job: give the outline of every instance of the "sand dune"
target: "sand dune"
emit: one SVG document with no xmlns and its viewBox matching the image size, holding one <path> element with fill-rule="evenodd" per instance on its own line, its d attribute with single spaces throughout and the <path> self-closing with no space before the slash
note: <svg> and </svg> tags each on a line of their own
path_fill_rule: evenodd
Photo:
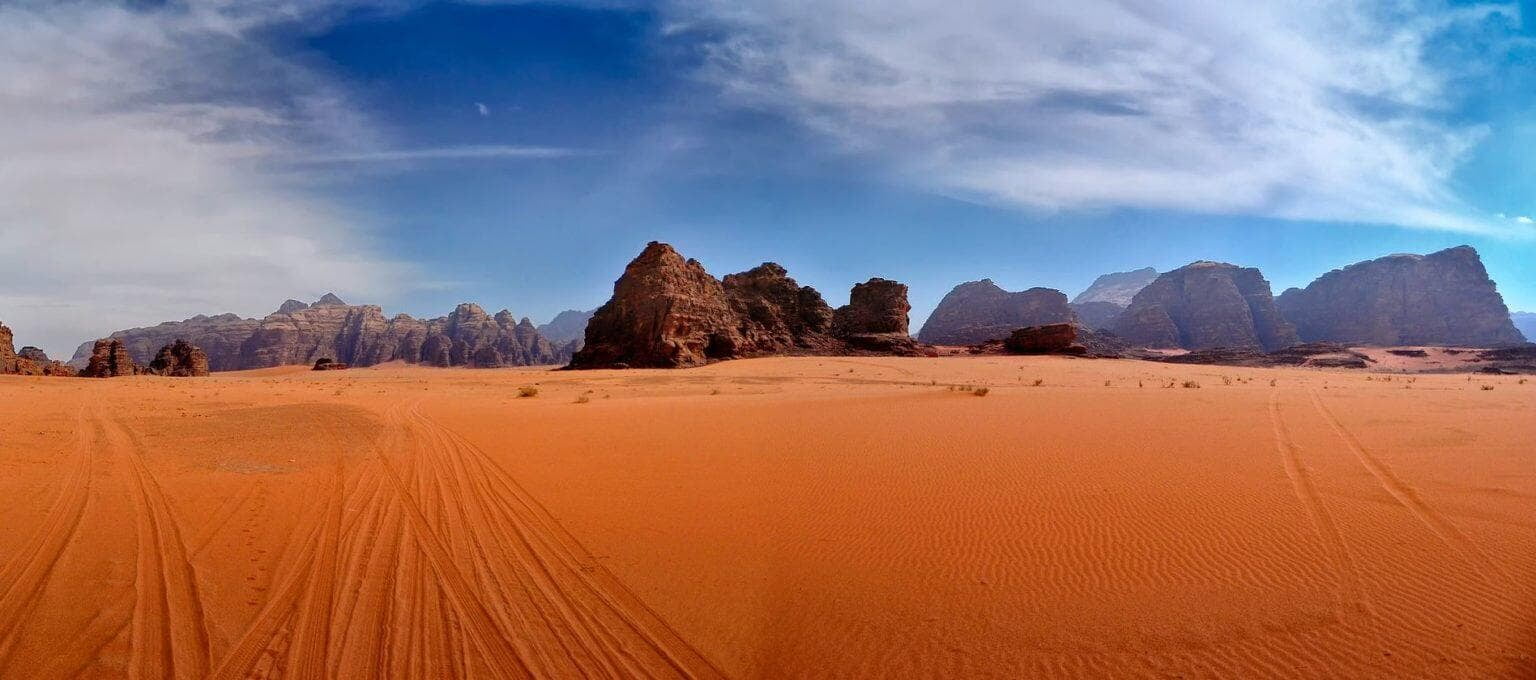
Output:
<svg viewBox="0 0 1536 680">
<path fill-rule="evenodd" d="M 761 359 L 680 371 L 443 370 L 397 366 L 332 373 L 263 371 L 181 381 L 140 377 L 101 381 L 6 377 L 0 386 L 8 417 L 0 427 L 0 678 L 413 677 L 957 677 L 1536 678 L 1536 386 L 1512 376 L 1392 376 L 1043 358 L 959 357 L 934 359 Z M 985 398 L 953 386 L 988 386 Z"/>
</svg>

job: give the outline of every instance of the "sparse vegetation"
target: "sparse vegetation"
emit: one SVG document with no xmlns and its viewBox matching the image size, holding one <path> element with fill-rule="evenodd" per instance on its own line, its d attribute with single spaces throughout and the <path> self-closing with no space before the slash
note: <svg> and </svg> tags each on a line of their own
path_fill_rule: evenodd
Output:
<svg viewBox="0 0 1536 680">
<path fill-rule="evenodd" d="M 583 394 L 576 397 L 573 403 L 580 404 L 585 404 L 590 402 L 589 395 Z"/>
<path fill-rule="evenodd" d="M 1483 391 L 1490 391 L 1494 390 L 1495 386 L 1491 384 L 1481 384 L 1479 388 Z"/>
<path fill-rule="evenodd" d="M 1044 382 L 1043 379 L 1036 379 L 1032 382 L 1032 386 L 1037 387 L 1043 386 Z"/>
<path fill-rule="evenodd" d="M 1195 381 L 1191 380 L 1186 380 L 1181 383 L 1181 388 L 1192 389 L 1199 388 L 1201 387 L 1199 383 Z"/>
<path fill-rule="evenodd" d="M 988 395 L 991 390 L 987 387 L 976 387 L 972 392 L 973 395 L 979 397 L 984 397 Z"/>
<path fill-rule="evenodd" d="M 539 393 L 539 388 L 532 386 L 523 386 L 518 388 L 518 392 L 517 393 L 519 398 L 529 398 L 537 396 Z"/>
</svg>

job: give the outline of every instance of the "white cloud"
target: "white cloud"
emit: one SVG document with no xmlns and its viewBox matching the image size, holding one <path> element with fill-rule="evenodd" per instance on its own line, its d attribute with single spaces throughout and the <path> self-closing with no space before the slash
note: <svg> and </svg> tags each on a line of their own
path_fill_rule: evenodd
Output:
<svg viewBox="0 0 1536 680">
<path fill-rule="evenodd" d="M 1519 216 L 1515 218 L 1515 221 L 1521 224 L 1527 225 L 1536 224 L 1536 220 L 1534 220 L 1528 216 Z"/>
<path fill-rule="evenodd" d="M 103 3 L 12 2 L 0 4 L 0 177 L 0 318 L 14 329 L 19 343 L 40 345 L 55 355 L 72 351 L 76 343 L 124 327 L 222 310 L 260 315 L 286 297 L 337 289 L 373 299 L 411 284 L 414 270 L 376 255 L 361 220 L 311 192 L 303 174 L 274 168 L 270 160 L 326 149 L 334 153 L 379 147 L 371 125 L 347 106 L 345 92 L 305 68 L 264 48 L 249 33 L 278 21 L 303 20 L 337 8 L 335 3 L 294 4 L 212 0 L 137 12 Z"/>
<path fill-rule="evenodd" d="M 712 43 L 704 76 L 741 104 L 777 110 L 823 133 L 847 153 L 866 154 L 915 184 L 963 197 L 1048 210 L 1129 207 L 1331 221 L 1369 222 L 1477 233 L 1521 232 L 1465 205 L 1450 187 L 1451 174 L 1487 130 L 1448 122 L 1456 80 L 1479 74 L 1475 58 L 1453 69 L 1425 58 L 1429 43 L 1449 31 L 1472 32 L 1475 40 L 1496 41 L 1520 18 L 1514 5 L 1450 6 L 1431 0 L 1306 0 L 1295 2 L 1212 0 L 1079 0 L 1059 2 L 891 0 L 828 0 L 811 7 L 792 0 L 680 0 L 673 5 L 674 21 L 708 24 L 724 37 Z"/>
<path fill-rule="evenodd" d="M 416 149 L 400 149 L 347 153 L 299 155 L 286 160 L 300 164 L 397 162 L 408 161 L 494 159 L 542 159 L 565 158 L 592 155 L 598 152 L 572 148 L 501 145 L 473 145 Z"/>
<path fill-rule="evenodd" d="M 475 102 L 475 106 L 477 111 L 479 115 L 483 117 L 487 117 L 490 115 L 490 111 L 489 107 L 485 104 L 481 102 Z"/>
</svg>

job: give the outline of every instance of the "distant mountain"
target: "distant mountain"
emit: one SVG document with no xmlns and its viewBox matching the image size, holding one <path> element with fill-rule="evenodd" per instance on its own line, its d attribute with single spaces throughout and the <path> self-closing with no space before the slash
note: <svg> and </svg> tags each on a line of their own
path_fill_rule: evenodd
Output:
<svg viewBox="0 0 1536 680">
<path fill-rule="evenodd" d="M 559 313 L 548 323 L 538 326 L 537 330 L 547 339 L 556 344 L 565 344 L 584 337 L 585 329 L 595 310 L 584 311 L 572 310 L 567 310 Z"/>
<path fill-rule="evenodd" d="M 311 304 L 288 299 L 279 309 L 261 320 L 242 318 L 236 315 L 196 316 L 186 320 L 114 332 L 110 337 L 120 340 L 135 362 L 147 365 L 159 349 L 181 338 L 205 350 L 211 370 L 222 371 L 311 363 L 323 357 L 355 366 L 367 366 L 394 360 L 440 366 L 488 367 L 557 364 L 568 362 L 570 349 L 558 347 L 542 336 L 528 319 L 517 319 L 504 309 L 492 317 L 477 305 L 465 302 L 445 317 L 421 321 L 403 313 L 387 319 L 377 305 L 349 305 L 333 294 L 328 294 Z M 95 342 L 82 344 L 71 363 L 77 365 L 89 359 Z"/>
<path fill-rule="evenodd" d="M 1358 263 L 1326 273 L 1303 289 L 1288 289 L 1276 300 L 1281 312 L 1296 326 L 1302 340 L 1389 346 L 1398 345 L 1461 345 L 1486 347 L 1523 342 L 1493 281 L 1489 277 L 1477 252 L 1469 246 L 1461 246 L 1426 255 L 1398 254 Z"/>
<path fill-rule="evenodd" d="M 989 279 L 959 284 L 945 296 L 928 318 L 917 337 L 923 342 L 946 345 L 971 345 L 990 340 L 1007 338 L 1013 331 L 1023 327 L 1074 322 L 1076 317 L 1064 294 L 1057 290 L 1039 287 L 1019 292 L 1007 292 Z"/>
<path fill-rule="evenodd" d="M 1090 301 L 1088 302 L 1074 302 L 1069 305 L 1077 316 L 1080 323 L 1090 329 L 1095 330 L 1103 330 L 1111 328 L 1119 317 L 1125 310 L 1124 306 L 1105 301 Z"/>
<path fill-rule="evenodd" d="M 1147 267 L 1127 272 L 1119 272 L 1101 275 L 1085 290 L 1072 300 L 1072 304 L 1082 304 L 1092 302 L 1109 302 L 1124 308 L 1129 306 L 1135 295 L 1157 278 L 1159 274 L 1154 268 Z"/>
<path fill-rule="evenodd" d="M 1219 347 L 1234 348 L 1260 348 L 1270 351 L 1298 344 L 1296 331 L 1276 310 L 1269 283 L 1257 269 L 1216 262 L 1200 261 L 1161 275 L 1135 295 L 1129 307 L 1114 324 L 1112 332 L 1131 343 L 1154 348 L 1206 349 Z"/>
<path fill-rule="evenodd" d="M 1530 312 L 1515 312 L 1511 314 L 1513 324 L 1524 336 L 1528 342 L 1536 342 L 1536 313 Z"/>
</svg>

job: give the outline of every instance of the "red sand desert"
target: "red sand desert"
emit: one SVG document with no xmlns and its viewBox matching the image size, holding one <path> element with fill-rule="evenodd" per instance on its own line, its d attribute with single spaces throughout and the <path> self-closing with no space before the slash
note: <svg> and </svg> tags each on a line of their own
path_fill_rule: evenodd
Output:
<svg viewBox="0 0 1536 680">
<path fill-rule="evenodd" d="M 686 371 L 439 370 L 396 366 L 328 373 L 283 369 L 181 381 L 146 377 L 103 381 L 0 378 L 0 613 L 0 678 L 390 677 L 1077 678 L 1534 678 L 1536 667 L 1536 385 L 1513 376 L 1391 375 L 1039 358 L 975 357 L 927 359 L 790 358 L 734 361 Z"/>
</svg>

